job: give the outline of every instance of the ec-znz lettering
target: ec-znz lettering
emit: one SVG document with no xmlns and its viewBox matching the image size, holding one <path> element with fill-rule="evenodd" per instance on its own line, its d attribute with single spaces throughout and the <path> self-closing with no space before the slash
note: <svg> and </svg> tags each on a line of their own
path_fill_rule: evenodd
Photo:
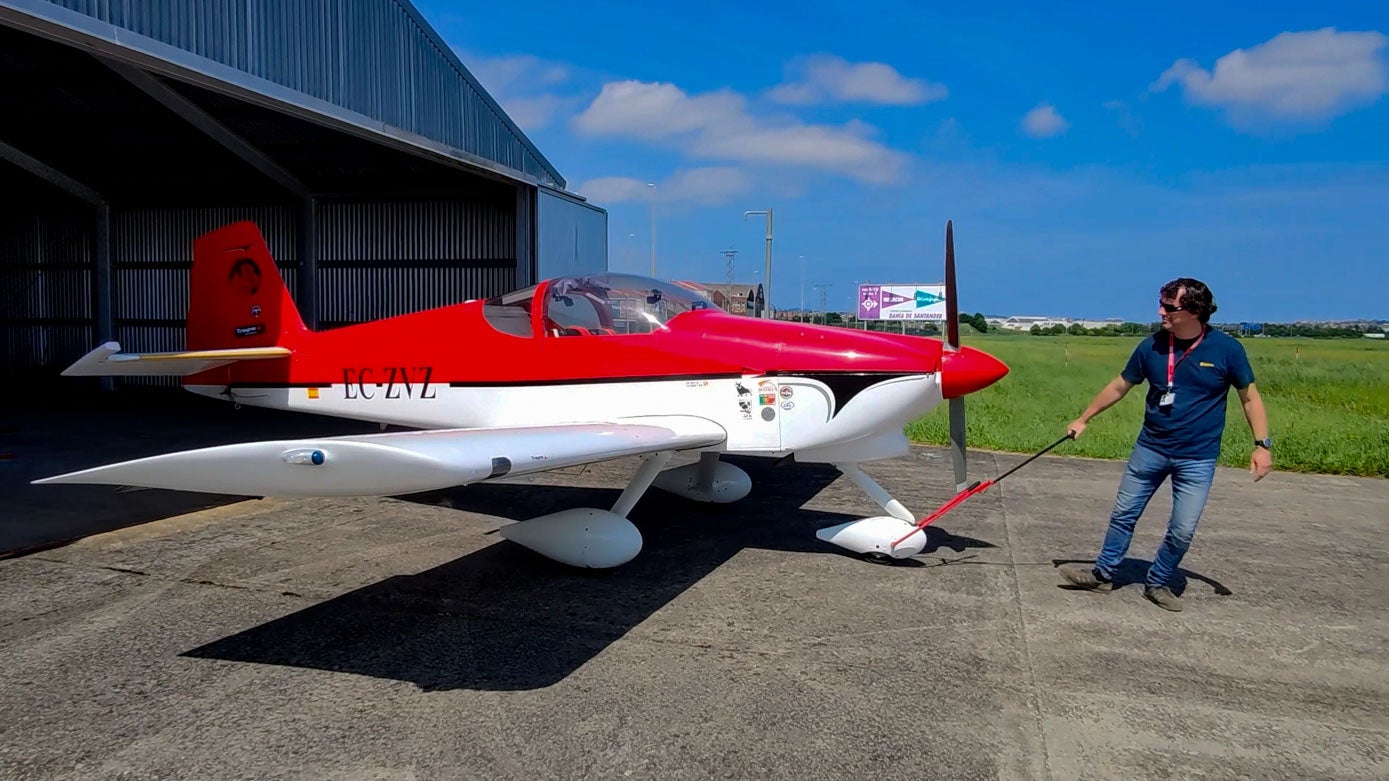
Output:
<svg viewBox="0 0 1389 781">
<path fill-rule="evenodd" d="M 372 399 L 376 397 L 376 388 L 384 388 L 383 397 L 389 399 L 436 399 L 436 389 L 431 386 L 432 366 L 421 367 L 344 368 L 343 373 L 344 399 Z M 378 376 L 385 381 L 377 381 Z"/>
</svg>

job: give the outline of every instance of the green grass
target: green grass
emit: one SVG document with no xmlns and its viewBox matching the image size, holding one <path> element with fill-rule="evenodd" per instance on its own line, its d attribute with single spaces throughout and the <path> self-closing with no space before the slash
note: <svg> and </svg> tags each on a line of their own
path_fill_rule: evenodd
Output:
<svg viewBox="0 0 1389 781">
<path fill-rule="evenodd" d="M 1274 465 L 1275 470 L 1389 477 L 1389 344 L 1373 340 L 1287 339 L 1244 339 L 1275 440 Z M 1010 374 L 996 385 L 966 397 L 966 443 L 972 448 L 1033 453 L 1057 440 L 1103 386 L 1120 372 L 1139 337 L 1045 337 L 979 334 L 961 338 L 965 344 L 990 352 L 1010 366 Z M 1093 419 L 1081 439 L 1060 445 L 1053 453 L 1116 459 L 1127 458 L 1142 421 L 1145 386 L 1138 386 L 1115 406 Z M 1247 467 L 1252 447 L 1252 437 L 1236 392 L 1230 391 L 1220 464 Z M 945 404 L 907 427 L 907 435 L 915 441 L 939 445 L 948 442 L 948 415 Z"/>
</svg>

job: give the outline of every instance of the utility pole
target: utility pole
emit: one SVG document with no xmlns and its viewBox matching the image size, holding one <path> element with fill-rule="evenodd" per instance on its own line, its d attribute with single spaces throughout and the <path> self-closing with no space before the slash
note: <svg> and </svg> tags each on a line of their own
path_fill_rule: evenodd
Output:
<svg viewBox="0 0 1389 781">
<path fill-rule="evenodd" d="M 729 289 L 724 293 L 725 305 L 726 312 L 729 307 L 731 291 L 734 283 L 734 257 L 738 251 L 731 248 L 723 251 L 726 261 L 726 283 Z"/>
<path fill-rule="evenodd" d="M 765 210 L 755 210 L 745 211 L 745 221 L 748 216 L 761 214 L 766 216 L 766 248 L 764 278 L 763 282 L 765 303 L 763 317 L 770 319 L 772 315 L 771 297 L 772 293 L 772 251 L 773 229 L 773 210 L 769 208 Z"/>
<path fill-rule="evenodd" d="M 812 286 L 819 291 L 820 297 L 820 310 L 826 313 L 826 325 L 827 323 L 827 315 L 826 290 L 832 285 L 829 283 L 819 283 Z"/>
</svg>

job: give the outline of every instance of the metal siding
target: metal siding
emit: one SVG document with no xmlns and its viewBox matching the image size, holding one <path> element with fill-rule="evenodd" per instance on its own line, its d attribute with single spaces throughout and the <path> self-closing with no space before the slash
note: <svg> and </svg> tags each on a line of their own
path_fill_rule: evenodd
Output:
<svg viewBox="0 0 1389 781">
<path fill-rule="evenodd" d="M 186 348 L 185 330 L 194 239 L 204 233 L 240 220 L 252 220 L 258 225 L 291 295 L 296 289 L 296 211 L 291 207 L 251 207 L 171 208 L 141 208 L 113 209 L 111 247 L 114 282 L 115 337 L 125 351 L 140 352 L 178 351 Z M 165 377 L 118 378 L 118 384 L 178 386 L 178 378 Z"/>
<path fill-rule="evenodd" d="M 0 214 L 0 321 L 4 337 L 0 349 L 0 366 L 7 376 L 69 362 L 89 350 L 93 339 L 92 294 L 93 255 L 92 250 L 93 218 L 90 210 L 77 208 L 25 213 L 9 211 Z"/>
<path fill-rule="evenodd" d="M 383 123 L 488 159 L 546 182 L 563 186 L 564 181 L 497 112 L 491 100 L 441 52 L 435 33 L 417 23 L 412 7 L 393 0 L 144 0 L 137 2 L 102 2 L 98 0 L 51 0 L 55 5 L 150 38 L 353 111 Z"/>
<path fill-rule="evenodd" d="M 459 201 L 423 201 L 419 202 L 336 202 L 323 204 L 319 211 L 320 321 L 326 328 L 443 306 L 512 290 L 516 281 L 514 213 L 490 203 Z"/>
<path fill-rule="evenodd" d="M 607 247 L 607 213 L 601 209 L 561 196 L 542 188 L 537 199 L 537 241 L 536 254 L 538 279 L 574 274 L 602 272 L 608 270 Z"/>
</svg>

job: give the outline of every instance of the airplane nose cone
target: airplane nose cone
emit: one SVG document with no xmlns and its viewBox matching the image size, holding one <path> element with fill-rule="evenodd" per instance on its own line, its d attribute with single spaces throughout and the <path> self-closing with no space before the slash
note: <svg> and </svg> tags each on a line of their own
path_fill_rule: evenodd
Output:
<svg viewBox="0 0 1389 781">
<path fill-rule="evenodd" d="M 988 353 L 969 347 L 962 347 L 957 351 L 946 350 L 942 353 L 941 382 L 942 391 L 945 398 L 956 398 L 984 388 L 996 382 L 1007 374 L 1009 369 L 1006 365 Z"/>
</svg>

